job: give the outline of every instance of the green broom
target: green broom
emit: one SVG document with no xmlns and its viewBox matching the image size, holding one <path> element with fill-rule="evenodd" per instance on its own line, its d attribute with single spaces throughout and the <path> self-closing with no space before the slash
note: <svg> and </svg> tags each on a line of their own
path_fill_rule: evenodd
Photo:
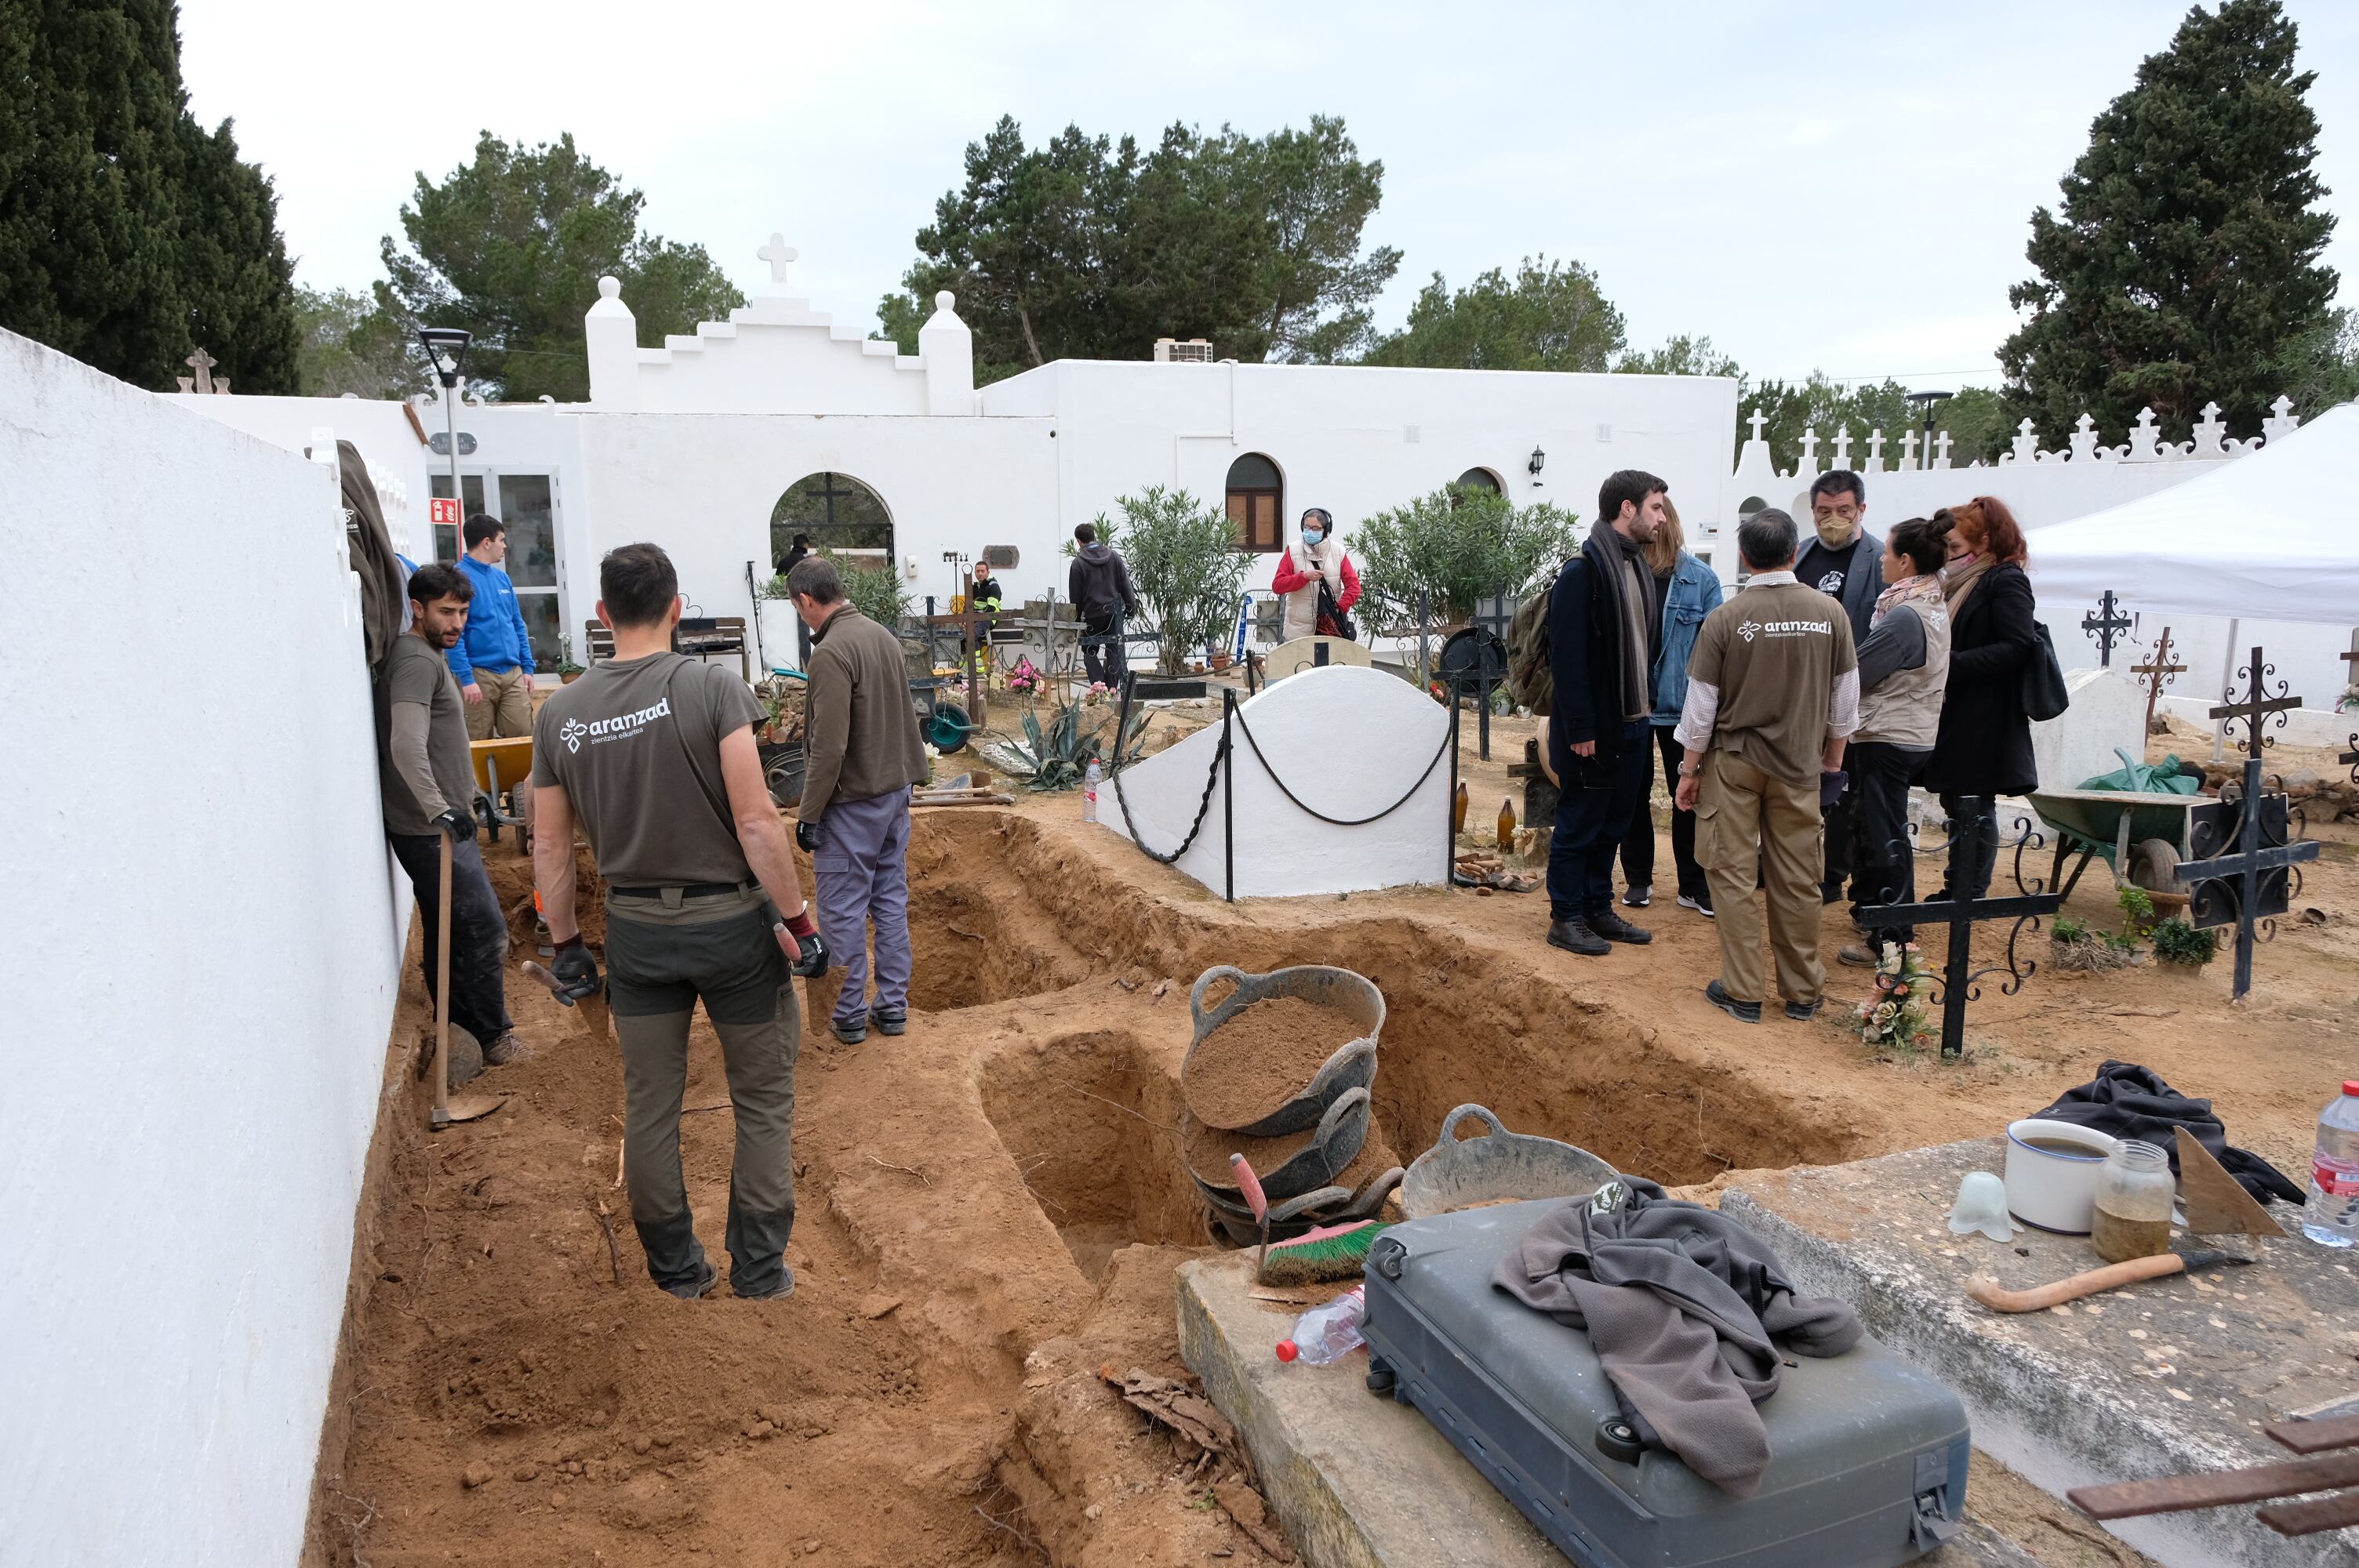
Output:
<svg viewBox="0 0 2359 1568">
<path fill-rule="evenodd" d="M 1238 1185 L 1261 1228 L 1262 1240 L 1256 1255 L 1256 1281 L 1262 1285 L 1285 1287 L 1341 1281 L 1361 1277 L 1375 1238 L 1389 1227 L 1386 1222 L 1364 1220 L 1332 1227 L 1316 1227 L 1297 1238 L 1273 1243 L 1268 1238 L 1268 1205 L 1256 1176 L 1243 1153 L 1232 1153 L 1231 1165 Z"/>
</svg>

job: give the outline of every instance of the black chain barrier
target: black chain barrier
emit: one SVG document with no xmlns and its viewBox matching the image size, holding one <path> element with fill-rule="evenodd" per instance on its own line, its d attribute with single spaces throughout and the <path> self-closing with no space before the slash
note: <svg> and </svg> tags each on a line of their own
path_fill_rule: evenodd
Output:
<svg viewBox="0 0 2359 1568">
<path fill-rule="evenodd" d="M 1344 819 L 1330 816 L 1310 806 L 1298 796 L 1279 775 L 1262 752 L 1240 709 L 1235 714 L 1235 723 L 1244 732 L 1253 752 L 1284 795 L 1305 813 L 1322 822 L 1340 827 L 1358 827 L 1380 820 L 1408 803 L 1423 785 L 1450 747 L 1451 737 L 1446 728 L 1441 743 L 1415 783 L 1395 802 L 1372 815 L 1355 819 Z"/>
<path fill-rule="evenodd" d="M 1146 846 L 1136 826 L 1122 788 L 1121 779 L 1127 767 L 1115 769 L 1108 776 L 1114 786 L 1114 796 L 1131 841 L 1152 860 L 1166 865 L 1173 864 L 1193 843 L 1200 833 L 1208 814 L 1211 796 L 1231 752 L 1231 741 L 1224 724 L 1195 816 L 1186 835 L 1178 846 L 1167 854 L 1156 851 Z"/>
</svg>

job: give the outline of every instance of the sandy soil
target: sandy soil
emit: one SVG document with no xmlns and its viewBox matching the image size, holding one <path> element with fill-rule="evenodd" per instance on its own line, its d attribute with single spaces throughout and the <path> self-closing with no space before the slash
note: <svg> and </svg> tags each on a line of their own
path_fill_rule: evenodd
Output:
<svg viewBox="0 0 2359 1568">
<path fill-rule="evenodd" d="M 1080 819 L 1076 796 L 1020 796 L 1015 809 L 922 812 L 910 857 L 919 979 L 909 1033 L 847 1049 L 807 1033 L 799 1081 L 795 1295 L 782 1303 L 676 1302 L 649 1285 L 616 1182 L 621 1083 L 613 1046 L 517 975 L 510 1005 L 540 1054 L 481 1081 L 513 1097 L 495 1118 L 429 1137 L 419 1097 L 401 1107 L 355 1339 L 351 1443 L 320 1492 L 312 1551 L 334 1564 L 768 1563 L 1153 1564 L 1266 1557 L 1206 1493 L 1212 1474 L 1113 1394 L 1101 1365 L 1178 1375 L 1169 1271 L 1210 1241 L 1178 1144 L 1189 982 L 1207 965 L 1349 961 L 1386 994 L 1375 1128 L 1406 1160 L 1429 1144 L 1449 1108 L 1475 1099 L 1518 1130 L 1565 1138 L 1666 1183 L 1723 1183 L 1732 1170 L 1832 1162 L 1992 1131 L 2122 1055 L 2217 1102 L 2234 1141 L 2299 1172 L 2318 1108 L 2359 1065 L 2348 1031 L 2359 992 L 2359 832 L 2312 824 L 2330 848 L 2297 903 L 2325 912 L 2260 950 L 2256 996 L 2232 1008 L 2223 961 L 2201 974 L 2038 972 L 2013 997 L 1986 981 L 1962 1063 L 1872 1055 L 1832 1008 L 1813 1023 L 1734 1024 L 1701 998 L 1719 959 L 1712 925 L 1663 901 L 1639 916 L 1658 941 L 1591 961 L 1545 947 L 1542 897 L 1427 890 L 1229 905 Z M 717 1046 L 701 1022 L 692 1038 L 685 1160 L 701 1229 L 718 1261 L 732 1135 Z M 1976 1469 L 1974 1506 L 2050 1564 L 2127 1561 L 2022 1483 Z M 1490 764 L 1468 762 L 1474 820 L 1488 824 L 1526 727 L 1504 720 Z M 506 839 L 489 860 L 510 905 L 528 888 L 529 870 Z M 2106 914 L 2112 884 L 2095 867 L 2071 902 L 2074 913 Z M 413 968 L 395 1042 L 406 1053 L 423 1011 Z M 1864 994 L 1862 971 L 1832 969 L 1833 996 Z M 2288 750 L 2273 764 L 2343 773 Z M 1830 911 L 1829 950 L 1848 927 Z M 2004 932 L 1976 945 L 1995 962 Z"/>
</svg>

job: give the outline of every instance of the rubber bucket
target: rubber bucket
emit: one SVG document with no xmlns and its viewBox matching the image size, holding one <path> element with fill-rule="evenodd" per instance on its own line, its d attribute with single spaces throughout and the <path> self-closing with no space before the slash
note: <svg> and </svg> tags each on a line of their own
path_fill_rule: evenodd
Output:
<svg viewBox="0 0 2359 1568">
<path fill-rule="evenodd" d="M 1375 984 L 1352 970 L 1333 966 L 1305 965 L 1255 975 L 1230 966 L 1216 966 L 1201 973 L 1189 996 L 1195 1032 L 1180 1076 L 1185 1099 L 1188 1065 L 1211 1033 L 1255 1002 L 1282 997 L 1294 997 L 1348 1014 L 1361 1025 L 1363 1033 L 1337 1048 L 1295 1097 L 1257 1120 L 1230 1130 L 1250 1137 L 1279 1136 L 1316 1125 L 1345 1092 L 1369 1088 L 1375 1075 L 1378 1039 L 1386 1016 L 1385 1000 Z M 1234 982 L 1233 990 L 1209 1009 L 1203 1004 L 1206 992 L 1214 982 L 1224 979 Z M 1264 1176 L 1264 1186 L 1274 1201 L 1277 1195 Z"/>
<path fill-rule="evenodd" d="M 1255 1172 L 1268 1201 L 1274 1206 L 1331 1184 L 1357 1158 L 1367 1133 L 1371 1113 L 1369 1090 L 1362 1087 L 1345 1091 L 1331 1104 L 1307 1144 L 1274 1170 Z M 1246 1203 L 1233 1176 L 1216 1180 L 1190 1167 L 1190 1176 L 1208 1198 L 1239 1212 L 1248 1211 Z M 1190 1112 L 1183 1112 L 1181 1129 L 1183 1150 L 1201 1125 Z M 1260 1136 L 1236 1132 L 1234 1137 Z"/>
<path fill-rule="evenodd" d="M 1419 1219 L 1482 1204 L 1588 1195 L 1618 1176 L 1612 1164 L 1585 1150 L 1555 1140 L 1509 1132 L 1493 1112 L 1481 1105 L 1466 1104 L 1454 1108 L 1445 1119 L 1436 1144 L 1409 1164 L 1400 1187 L 1401 1205 L 1410 1219 Z M 1471 1117 L 1486 1124 L 1488 1135 L 1462 1141 L 1455 1135 L 1459 1122 Z"/>
</svg>

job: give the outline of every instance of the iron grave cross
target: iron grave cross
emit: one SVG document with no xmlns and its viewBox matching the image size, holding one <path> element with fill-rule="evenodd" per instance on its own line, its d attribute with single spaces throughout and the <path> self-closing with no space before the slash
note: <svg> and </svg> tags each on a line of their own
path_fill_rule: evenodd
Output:
<svg viewBox="0 0 2359 1568">
<path fill-rule="evenodd" d="M 2160 691 L 2166 686 L 2174 682 L 2177 674 L 2185 672 L 2188 666 L 2170 661 L 2170 627 L 2165 626 L 2147 663 L 2131 665 L 2132 673 L 2145 677 L 2147 689 L 2145 734 L 2151 734 L 2155 710 Z"/>
<path fill-rule="evenodd" d="M 2359 732 L 2354 732 L 2350 737 L 2351 750 L 2338 756 L 2337 761 L 2352 767 L 2353 783 L 2359 783 Z M 2339 655 L 2342 659 L 2354 665 L 2350 685 L 2359 686 L 2359 648 Z"/>
<path fill-rule="evenodd" d="M 2262 751 L 2274 741 L 2263 732 L 2271 715 L 2283 729 L 2286 710 L 2299 707 L 2300 698 L 2287 694 L 2284 681 L 2271 697 L 2266 687 L 2273 670 L 2256 646 L 2243 674 L 2250 683 L 2246 698 L 2238 702 L 2232 687 L 2207 716 L 2248 727 L 2242 795 L 2236 802 L 2213 801 L 2190 808 L 2189 821 L 2190 859 L 2177 867 L 2177 877 L 2190 887 L 2190 922 L 2198 928 L 2236 925 L 2233 1000 L 2248 993 L 2257 924 L 2286 910 L 2299 883 L 2298 864 L 2318 858 L 2318 843 L 2290 839 L 2290 809 L 2285 794 L 2263 795 Z"/>
<path fill-rule="evenodd" d="M 2016 875 L 2020 895 L 2012 897 L 1944 898 L 1908 904 L 1890 904 L 1860 909 L 1856 919 L 1870 931 L 1916 925 L 1946 925 L 1949 928 L 1948 952 L 1942 973 L 1941 1055 L 1952 1059 L 1962 1055 L 1966 1003 L 1981 995 L 1973 983 L 1998 968 L 1973 970 L 1971 953 L 1972 926 L 1979 921 L 2013 918 L 2016 924 L 2008 938 L 2002 994 L 2014 995 L 2036 969 L 2036 962 L 2017 959 L 2014 945 L 2028 921 L 2036 930 L 2038 917 L 2055 913 L 2063 902 L 2061 893 L 2028 891 L 2022 880 L 2019 851 Z M 1965 834 L 1951 863 L 1962 867 L 1976 865 L 1981 834 L 1995 831 L 1995 823 L 1986 824 L 1979 797 L 1962 796 L 1951 822 Z"/>
<path fill-rule="evenodd" d="M 2096 611 L 2085 615 L 2081 624 L 2099 643 L 2102 667 L 2109 667 L 2111 654 L 2119 633 L 2127 631 L 2134 623 L 2131 619 L 2119 613 L 2115 593 L 2109 588 L 2102 596 Z"/>
</svg>

